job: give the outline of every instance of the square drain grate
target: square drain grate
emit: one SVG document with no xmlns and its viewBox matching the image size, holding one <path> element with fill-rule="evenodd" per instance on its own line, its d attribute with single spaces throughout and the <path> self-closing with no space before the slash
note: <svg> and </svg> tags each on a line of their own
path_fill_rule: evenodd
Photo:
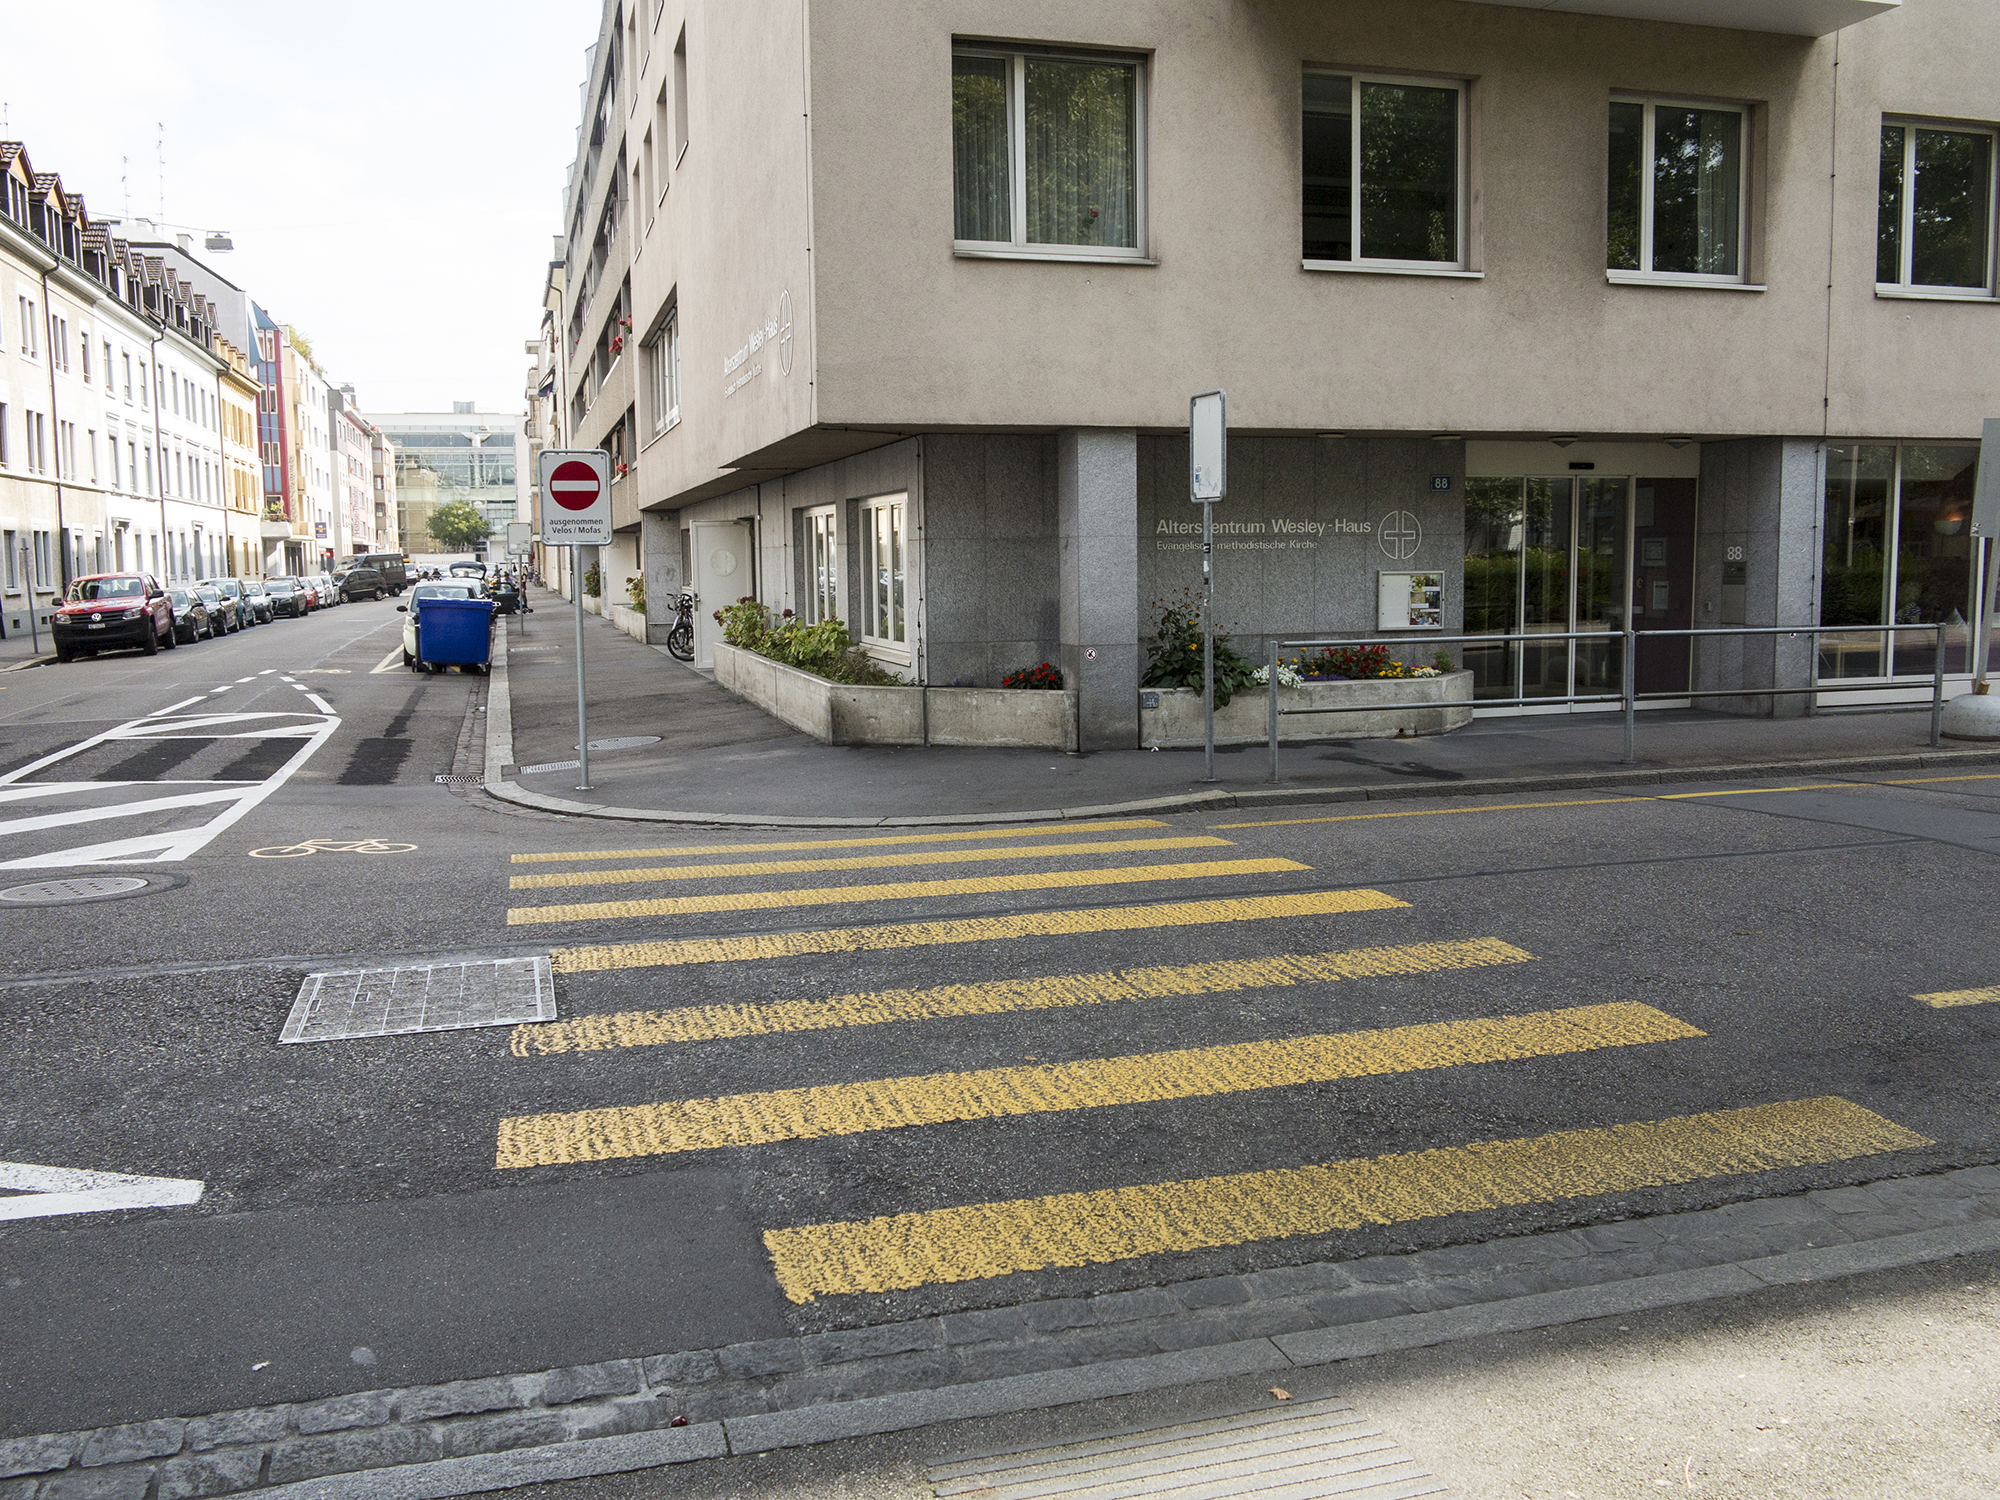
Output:
<svg viewBox="0 0 2000 1500">
<path fill-rule="evenodd" d="M 930 1467 L 926 1475 L 938 1500 L 977 1496 L 981 1500 L 1056 1500 L 1069 1496 L 1106 1500 L 1159 1496 L 1206 1500 L 1259 1496 L 1299 1500 L 1336 1495 L 1353 1500 L 1403 1500 L 1442 1494 L 1445 1486 L 1400 1451 L 1394 1441 L 1344 1402 L 1321 1399 L 1157 1429 L 1111 1433 L 1054 1446 L 985 1455 Z"/>
<path fill-rule="evenodd" d="M 308 974 L 281 1032 L 280 1043 L 326 1041 L 549 1021 L 557 1016 L 550 960 L 545 956 L 331 971 Z"/>
</svg>

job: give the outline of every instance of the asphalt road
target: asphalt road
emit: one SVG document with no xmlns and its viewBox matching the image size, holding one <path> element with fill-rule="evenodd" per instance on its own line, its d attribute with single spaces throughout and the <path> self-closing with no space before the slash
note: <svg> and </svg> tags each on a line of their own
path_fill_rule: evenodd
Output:
<svg viewBox="0 0 2000 1500">
<path fill-rule="evenodd" d="M 0 1161 L 201 1180 L 195 1205 L 0 1221 L 0 1436 L 572 1363 L 1497 1236 L 2000 1159 L 1995 1083 L 2000 1004 L 1929 1005 L 1912 997 L 1998 984 L 2000 774 L 1818 787 L 1681 786 L 1670 794 L 1556 793 L 1501 803 L 1188 816 L 1035 830 L 746 834 L 558 820 L 435 781 L 475 766 L 484 680 L 401 671 L 393 603 L 355 605 L 153 658 L 132 656 L 0 676 L 0 885 L 82 874 L 146 878 L 142 892 L 81 905 L 6 908 L 0 958 Z M 554 953 L 555 1022 L 286 1045 L 278 1037 L 310 971 Z M 154 840 L 121 869 L 76 855 L 118 840 Z"/>
</svg>

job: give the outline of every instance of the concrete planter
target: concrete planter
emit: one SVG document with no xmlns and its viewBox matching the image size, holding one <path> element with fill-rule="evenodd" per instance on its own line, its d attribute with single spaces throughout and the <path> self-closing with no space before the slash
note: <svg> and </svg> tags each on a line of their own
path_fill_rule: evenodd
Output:
<svg viewBox="0 0 2000 1500">
<path fill-rule="evenodd" d="M 1281 710 L 1314 707 L 1379 706 L 1380 712 L 1280 716 L 1280 741 L 1328 740 L 1438 734 L 1464 727 L 1472 718 L 1472 673 L 1461 670 L 1432 678 L 1379 679 L 1307 684 L 1297 689 L 1279 688 Z M 1204 741 L 1201 692 L 1191 689 L 1145 689 L 1141 699 L 1141 744 L 1173 748 L 1199 747 Z M 1268 737 L 1268 692 L 1259 686 L 1239 694 L 1215 714 L 1217 744 L 1267 743 Z M 1157 707 L 1144 706 L 1156 694 Z"/>
<path fill-rule="evenodd" d="M 600 596 L 594 596 L 586 593 L 583 598 L 583 606 L 586 613 L 600 615 L 604 614 L 604 607 Z"/>
<path fill-rule="evenodd" d="M 1074 693 L 1045 690 L 967 689 L 927 689 L 914 686 L 857 686 L 840 684 L 719 642 L 714 646 L 714 670 L 717 683 L 795 728 L 831 745 L 947 745 L 1071 749 L 1076 744 L 1076 702 Z"/>
<path fill-rule="evenodd" d="M 1074 750 L 1077 736 L 1077 701 L 1075 692 L 1043 689 L 963 688 L 927 688 L 929 744 L 940 745 L 995 746 Z"/>
<path fill-rule="evenodd" d="M 642 643 L 647 640 L 646 621 L 643 612 L 624 605 L 614 604 L 609 607 L 609 618 L 620 630 Z"/>
</svg>

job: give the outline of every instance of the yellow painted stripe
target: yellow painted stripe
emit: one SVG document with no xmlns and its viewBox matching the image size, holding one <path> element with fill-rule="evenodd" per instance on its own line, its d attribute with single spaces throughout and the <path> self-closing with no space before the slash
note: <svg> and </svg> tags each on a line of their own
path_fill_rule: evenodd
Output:
<svg viewBox="0 0 2000 1500">
<path fill-rule="evenodd" d="M 1913 785 L 1993 779 L 2000 779 L 2000 773 L 1984 773 L 1920 778 L 1911 778 L 1879 781 L 1873 784 L 1888 785 Z"/>
<path fill-rule="evenodd" d="M 2000 986 L 1914 995 L 1914 999 L 1936 1008 L 1944 1008 L 1989 1003 L 2000 1002 Z"/>
<path fill-rule="evenodd" d="M 1073 835 L 1096 831 L 1118 831 L 1169 826 L 1158 819 L 1129 819 L 1012 827 L 951 832 L 832 838 L 797 841 L 514 854 L 511 860 L 516 863 L 562 862 L 611 859 L 716 856 L 720 855 L 1003 839 L 1045 835 L 1058 832 Z"/>
<path fill-rule="evenodd" d="M 1243 898 L 1010 913 L 979 917 L 794 932 L 557 948 L 552 951 L 552 967 L 558 974 L 895 950 L 906 948 L 1185 927 L 1407 908 L 1407 902 L 1375 890 L 1360 888 Z"/>
<path fill-rule="evenodd" d="M 838 905 L 941 897 L 1310 871 L 1310 866 L 1286 859 L 1256 859 L 1184 864 L 1130 866 L 1091 870 L 1062 870 L 940 880 L 729 893 L 509 909 L 509 925 L 772 909 L 811 905 Z"/>
<path fill-rule="evenodd" d="M 1851 782 L 1843 782 L 1795 785 L 1778 787 L 1743 788 L 1673 794 L 1659 794 L 1651 800 L 1690 800 L 1714 797 L 1761 795 L 1829 789 L 1862 790 L 1868 783 Z"/>
<path fill-rule="evenodd" d="M 1447 971 L 1531 961 L 1533 955 L 1493 937 L 1330 952 L 969 983 L 922 989 L 901 989 L 763 1004 L 717 1005 L 616 1013 L 515 1027 L 510 1050 L 520 1057 L 607 1050 L 780 1033 L 1216 993 L 1350 979 Z"/>
<path fill-rule="evenodd" d="M 1616 797 L 1528 803 L 1501 804 L 1391 811 L 1365 814 L 1337 815 L 1227 823 L 1212 825 L 1216 829 L 1223 830 L 1400 818 L 1612 804 L 1653 800 L 1645 797 L 1620 796 Z"/>
<path fill-rule="evenodd" d="M 1705 1034 L 1649 1006 L 1630 1001 L 1527 1014 L 1302 1037 L 1057 1064 L 980 1070 L 507 1118 L 500 1123 L 495 1166 L 511 1168 L 637 1157 L 852 1134 L 928 1124 L 1187 1099 L 1378 1075 L 1581 1052 L 1697 1037 Z"/>
<path fill-rule="evenodd" d="M 1141 1255 L 1225 1246 L 1353 1229 L 1851 1159 L 1930 1145 L 1927 1139 L 1836 1096 L 1303 1167 L 992 1203 L 770 1231 L 763 1236 L 781 1287 L 795 1304 L 826 1294 L 889 1291 L 1060 1267 L 1103 1264 Z"/>
<path fill-rule="evenodd" d="M 602 884 L 697 879 L 730 876 L 765 876 L 818 871 L 838 871 L 1016 860 L 1089 854 L 1109 854 L 1176 849 L 1229 847 L 1232 841 L 1212 836 L 1186 836 L 1079 843 L 1075 842 L 964 850 L 930 850 L 861 856 L 705 865 L 659 866 L 515 876 L 509 880 L 512 889 L 542 889 Z"/>
</svg>

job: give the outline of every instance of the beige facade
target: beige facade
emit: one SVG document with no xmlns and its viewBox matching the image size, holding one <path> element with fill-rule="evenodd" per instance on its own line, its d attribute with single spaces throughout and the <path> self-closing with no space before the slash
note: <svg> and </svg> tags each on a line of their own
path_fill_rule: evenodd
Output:
<svg viewBox="0 0 2000 1500">
<path fill-rule="evenodd" d="M 1327 538 L 1294 558 L 1222 553 L 1220 586 L 1244 640 L 1376 630 L 1374 575 L 1403 560 L 1441 574 L 1444 629 L 1497 615 L 1468 561 L 1505 483 L 1528 484 L 1509 547 L 1524 591 L 1538 483 L 1555 484 L 1568 548 L 1586 548 L 1584 513 L 1617 505 L 1618 596 L 1695 625 L 1816 623 L 1833 584 L 1871 566 L 1852 546 L 1833 560 L 1829 526 L 1866 529 L 1869 503 L 1905 517 L 1869 546 L 1953 579 L 1970 564 L 1944 544 L 1965 456 L 1991 406 L 1999 345 L 1993 248 L 2000 11 L 1974 0 L 1895 4 L 1837 0 L 1577 0 L 1558 9 L 1450 0 L 1229 0 L 1199 20 L 1157 0 L 813 6 L 799 19 L 695 0 L 627 8 L 610 0 L 592 63 L 567 209 L 567 286 L 557 319 L 569 446 L 606 446 L 631 470 L 615 489 L 618 522 L 644 562 L 654 622 L 726 535 L 762 598 L 795 607 L 832 572 L 834 603 L 861 635 L 868 501 L 903 494 L 907 635 L 877 654 L 914 676 L 988 684 L 1014 657 L 1058 659 L 1085 696 L 1086 741 L 1131 744 L 1151 593 L 1189 581 L 1149 528 L 1178 524 L 1189 395 L 1226 387 L 1232 433 L 1237 510 Z M 1122 245 L 1036 244 L 1032 213 L 1057 216 L 1054 166 L 1026 164 L 1062 131 L 1045 123 L 1022 145 L 1029 76 L 1090 62 L 1129 64 L 1122 197 L 1075 211 L 1131 224 Z M 1432 99 L 1456 118 L 1424 263 L 1368 255 L 1370 206 L 1437 186 L 1382 178 L 1356 145 L 1353 183 L 1315 188 L 1312 100 L 1350 89 L 1364 144 L 1377 99 Z M 1882 266 L 1885 143 L 1906 130 L 1916 193 L 1935 143 L 1985 153 L 1981 183 L 1955 209 L 1980 268 L 1946 289 Z M 958 52 L 1005 76 L 1014 206 L 1011 241 L 957 237 L 976 132 L 953 77 Z M 1767 647 L 1681 669 L 1690 692 L 1810 680 L 1814 663 Z M 1878 602 L 1827 623 L 1944 622 L 1977 606 L 1930 582 L 1885 585 Z M 1302 198 L 1352 191 L 1361 248 L 1331 259 L 1302 244 Z M 1647 263 L 1622 265 L 1620 141 L 1643 123 L 1646 158 L 1630 189 Z M 1405 560 L 1336 542 L 1380 535 L 1390 516 L 1407 516 L 1429 550 Z M 1887 500 L 1834 502 L 1841 464 L 1892 468 Z M 1699 204 L 1700 275 L 1675 262 L 1676 192 Z M 1572 589 L 1564 620 L 1577 629 L 1626 617 Z M 815 559 L 817 513 L 831 513 L 833 563 Z M 1908 673 L 1860 650 L 1889 690 Z M 1004 591 L 990 583 L 995 554 L 1017 570 Z M 1681 129 L 1698 164 L 1675 178 Z"/>
</svg>

